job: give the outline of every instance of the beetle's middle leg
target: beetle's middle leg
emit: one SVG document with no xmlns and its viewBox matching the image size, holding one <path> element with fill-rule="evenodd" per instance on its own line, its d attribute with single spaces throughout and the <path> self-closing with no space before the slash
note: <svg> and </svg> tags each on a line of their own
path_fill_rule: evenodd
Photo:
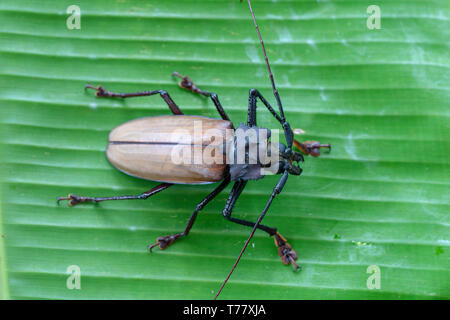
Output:
<svg viewBox="0 0 450 320">
<path fill-rule="evenodd" d="M 101 86 L 95 87 L 89 84 L 86 84 L 85 88 L 88 88 L 96 90 L 96 97 L 110 97 L 125 98 L 134 97 L 149 96 L 159 94 L 168 105 L 173 114 L 178 115 L 182 115 L 183 113 L 169 95 L 166 91 L 162 90 L 147 91 L 143 91 L 132 93 L 116 93 L 109 91 L 105 89 Z"/>
<path fill-rule="evenodd" d="M 217 110 L 221 116 L 223 120 L 231 121 L 230 119 L 224 110 L 218 98 L 217 94 L 213 93 L 203 90 L 199 89 L 190 78 L 186 76 L 182 76 L 182 75 L 175 71 L 173 75 L 182 79 L 179 83 L 179 86 L 183 88 L 202 95 L 208 97 L 210 97 L 213 102 L 215 105 Z"/>
<path fill-rule="evenodd" d="M 224 179 L 220 185 L 207 196 L 199 203 L 187 222 L 187 226 L 183 232 L 157 238 L 157 242 L 149 246 L 149 250 L 152 251 L 153 248 L 157 246 L 162 250 L 166 249 L 169 246 L 175 241 L 183 236 L 187 236 L 194 223 L 198 213 L 200 211 L 213 199 L 230 183 L 230 179 L 228 175 L 228 177 Z"/>
</svg>

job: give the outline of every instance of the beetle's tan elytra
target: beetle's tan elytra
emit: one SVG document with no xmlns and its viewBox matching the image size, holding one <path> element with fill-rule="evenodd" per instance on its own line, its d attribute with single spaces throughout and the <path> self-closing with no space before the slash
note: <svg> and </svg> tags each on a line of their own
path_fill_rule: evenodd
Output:
<svg viewBox="0 0 450 320">
<path fill-rule="evenodd" d="M 194 157 L 203 156 L 203 152 L 197 154 L 193 153 L 192 160 L 174 164 L 172 160 L 174 149 L 181 145 L 188 144 L 191 150 L 195 150 L 195 146 L 200 146 L 202 149 L 218 137 L 210 135 L 210 129 L 214 129 L 222 134 L 222 141 L 226 140 L 226 130 L 234 128 L 230 121 L 197 116 L 177 115 L 166 115 L 168 116 L 149 117 L 132 120 L 117 127 L 111 131 L 106 153 L 109 161 L 119 170 L 133 176 L 150 180 L 170 183 L 185 184 L 200 184 L 218 182 L 225 178 L 227 164 L 224 154 L 221 163 L 204 164 L 202 160 Z M 194 134 L 195 126 L 199 122 L 202 126 L 201 135 Z M 201 166 L 195 163 L 202 163 Z"/>
</svg>

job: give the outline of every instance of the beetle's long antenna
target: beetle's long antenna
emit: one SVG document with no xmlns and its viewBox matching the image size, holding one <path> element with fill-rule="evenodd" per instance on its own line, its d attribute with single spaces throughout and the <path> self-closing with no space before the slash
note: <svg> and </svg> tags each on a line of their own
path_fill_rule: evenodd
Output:
<svg viewBox="0 0 450 320">
<path fill-rule="evenodd" d="M 214 300 L 216 300 L 220 294 L 225 285 L 233 272 L 240 260 L 240 259 L 247 247 L 255 232 L 261 221 L 264 216 L 265 215 L 261 215 L 257 222 L 255 224 L 250 235 L 240 253 L 233 266 L 230 271 L 228 275 L 222 284 L 215 297 L 214 296 Z"/>
<path fill-rule="evenodd" d="M 252 231 L 228 275 L 222 284 L 217 293 L 214 300 L 216 300 L 235 269 L 248 245 L 254 234 L 268 210 L 272 202 L 276 195 L 280 193 L 284 186 L 288 177 L 288 173 L 289 172 L 285 171 L 273 191 L 270 198 L 267 203 L 263 211 L 259 216 L 257 221 L 253 227 Z M 280 97 L 276 87 L 273 75 L 270 66 L 264 45 L 256 20 L 251 4 L 250 0 L 247 0 L 254 24 L 258 34 L 262 47 L 264 56 L 268 70 L 270 79 L 272 84 L 273 92 L 276 98 L 280 113 L 280 117 L 284 123 L 286 122 L 284 114 Z M 288 129 L 291 130 L 289 126 L 288 125 Z M 294 265 L 298 267 L 295 263 L 294 261 Z"/>
<path fill-rule="evenodd" d="M 289 172 L 285 171 L 278 182 L 273 191 L 264 209 L 258 218 L 258 219 L 253 228 L 251 233 L 246 242 L 234 264 L 228 275 L 222 284 L 214 299 L 215 301 L 219 295 L 239 262 L 241 257 L 246 249 L 256 230 L 260 224 L 268 210 L 275 196 L 281 192 L 288 178 L 288 173 Z"/>
<path fill-rule="evenodd" d="M 285 118 L 283 109 L 280 97 L 275 84 L 274 77 L 272 73 L 268 59 L 263 41 L 259 28 L 257 24 L 256 20 L 251 4 L 250 0 L 247 0 L 248 2 L 249 7 L 257 33 L 261 43 L 265 61 L 268 69 L 270 79 L 272 84 L 273 92 L 274 95 L 277 101 L 280 113 L 280 116 L 283 121 L 285 121 Z"/>
</svg>

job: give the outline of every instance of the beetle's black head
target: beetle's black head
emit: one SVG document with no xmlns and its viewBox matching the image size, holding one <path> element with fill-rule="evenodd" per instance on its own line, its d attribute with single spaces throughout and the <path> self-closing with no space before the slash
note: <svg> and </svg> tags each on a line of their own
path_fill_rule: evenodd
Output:
<svg viewBox="0 0 450 320">
<path fill-rule="evenodd" d="M 280 160 L 279 164 L 278 173 L 281 173 L 287 170 L 290 174 L 295 175 L 299 175 L 302 173 L 302 169 L 300 168 L 299 163 L 305 161 L 303 157 L 300 153 L 296 152 L 291 149 L 280 143 L 279 148 L 280 156 Z"/>
</svg>

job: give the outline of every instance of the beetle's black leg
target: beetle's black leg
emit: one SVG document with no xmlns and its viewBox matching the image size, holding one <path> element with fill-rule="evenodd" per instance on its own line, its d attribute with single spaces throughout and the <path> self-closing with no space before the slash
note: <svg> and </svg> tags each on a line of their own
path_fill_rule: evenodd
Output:
<svg viewBox="0 0 450 320">
<path fill-rule="evenodd" d="M 90 88 L 96 90 L 96 97 L 112 97 L 125 98 L 134 97 L 149 96 L 153 95 L 158 94 L 162 97 L 169 107 L 173 114 L 178 115 L 182 115 L 183 113 L 175 103 L 167 92 L 163 90 L 148 91 L 144 91 L 132 93 L 116 93 L 106 90 L 101 86 L 95 87 L 89 84 L 86 84 L 85 88 Z"/>
<path fill-rule="evenodd" d="M 231 121 L 230 119 L 224 110 L 219 100 L 217 94 L 213 93 L 199 89 L 193 82 L 190 78 L 186 76 L 182 76 L 182 75 L 175 71 L 173 75 L 182 79 L 179 83 L 179 86 L 186 89 L 191 91 L 211 98 L 223 120 Z"/>
<path fill-rule="evenodd" d="M 292 247 L 286 240 L 282 235 L 277 232 L 274 236 L 274 238 L 275 244 L 278 249 L 278 253 L 282 260 L 283 264 L 288 265 L 292 263 L 294 267 L 294 270 L 298 270 L 300 267 L 296 264 L 295 259 L 296 261 L 298 256 L 296 252 L 296 251 L 292 249 Z"/>
<path fill-rule="evenodd" d="M 141 194 L 142 195 L 132 196 L 127 195 L 125 196 L 101 197 L 82 197 L 71 194 L 68 195 L 68 197 L 59 197 L 57 200 L 58 204 L 62 200 L 69 200 L 69 205 L 74 206 L 80 203 L 89 202 L 94 202 L 94 203 L 103 201 L 112 200 L 121 200 L 142 199 L 146 199 L 151 196 L 170 187 L 173 184 L 167 183 L 163 183 L 159 185 Z"/>
<path fill-rule="evenodd" d="M 328 148 L 328 150 L 332 150 L 330 144 L 321 144 L 317 141 L 305 141 L 303 144 L 293 138 L 293 132 L 288 123 L 282 119 L 265 99 L 258 90 L 254 89 L 250 89 L 249 96 L 248 117 L 247 124 L 250 126 L 256 126 L 257 121 L 256 118 L 256 107 L 257 98 L 259 98 L 268 109 L 275 118 L 279 121 L 283 128 L 286 138 L 288 145 L 294 144 L 302 153 L 316 157 L 320 155 L 320 148 Z"/>
<path fill-rule="evenodd" d="M 275 244 L 278 249 L 278 252 L 284 264 L 293 264 L 296 271 L 299 267 L 295 262 L 297 258 L 297 253 L 292 249 L 291 245 L 287 243 L 286 239 L 277 232 L 277 228 L 270 227 L 263 225 L 259 224 L 257 228 L 264 231 L 270 235 L 274 237 Z M 233 187 L 223 212 L 224 217 L 228 220 L 232 222 L 247 226 L 253 228 L 255 225 L 255 223 L 250 221 L 240 219 L 232 217 L 231 216 L 233 208 L 238 198 L 246 185 L 247 181 L 237 181 Z"/>
<path fill-rule="evenodd" d="M 283 120 L 281 118 L 257 89 L 250 89 L 249 94 L 248 118 L 247 122 L 249 126 L 255 126 L 256 124 L 256 104 L 257 98 L 259 98 L 275 118 L 282 124 L 283 124 Z"/>
<path fill-rule="evenodd" d="M 259 98 L 270 112 L 277 120 L 281 125 L 283 129 L 286 139 L 288 147 L 291 148 L 293 141 L 293 132 L 288 122 L 284 119 L 284 115 L 280 116 L 272 107 L 268 102 L 261 94 L 258 90 L 254 89 L 250 89 L 249 96 L 248 122 L 248 126 L 252 126 L 256 125 L 256 98 Z M 279 109 L 282 110 L 282 108 Z"/>
<path fill-rule="evenodd" d="M 214 299 L 217 299 L 228 280 L 235 269 L 247 247 L 255 232 L 258 227 L 265 216 L 274 199 L 282 190 L 289 176 L 289 172 L 286 170 L 281 177 L 272 192 L 269 199 L 266 204 L 263 210 L 259 216 L 256 222 L 253 226 L 252 230 L 241 251 L 226 278 L 219 289 Z M 281 256 L 284 263 L 290 264 L 292 263 L 294 267 L 294 271 L 299 269 L 298 265 L 295 263 L 295 259 L 297 259 L 297 255 L 290 245 L 288 245 L 283 237 L 276 232 L 275 238 L 275 242 L 279 249 L 279 253 Z"/>
<path fill-rule="evenodd" d="M 247 181 L 237 181 L 234 185 L 228 199 L 224 209 L 222 213 L 224 217 L 228 220 L 232 222 L 251 227 L 253 227 L 255 223 L 245 220 L 235 218 L 231 216 L 233 208 L 238 198 L 242 192 L 246 185 Z M 259 225 L 258 228 L 266 232 L 271 236 L 275 235 L 278 229 L 273 228 L 263 225 Z"/>
<path fill-rule="evenodd" d="M 228 175 L 228 177 L 224 179 L 220 185 L 215 189 L 199 203 L 187 222 L 187 226 L 183 232 L 157 238 L 157 242 L 149 246 L 150 252 L 154 247 L 158 246 L 161 250 L 165 249 L 178 239 L 183 236 L 187 236 L 194 223 L 198 213 L 200 211 L 213 199 L 230 183 L 230 179 Z"/>
</svg>

